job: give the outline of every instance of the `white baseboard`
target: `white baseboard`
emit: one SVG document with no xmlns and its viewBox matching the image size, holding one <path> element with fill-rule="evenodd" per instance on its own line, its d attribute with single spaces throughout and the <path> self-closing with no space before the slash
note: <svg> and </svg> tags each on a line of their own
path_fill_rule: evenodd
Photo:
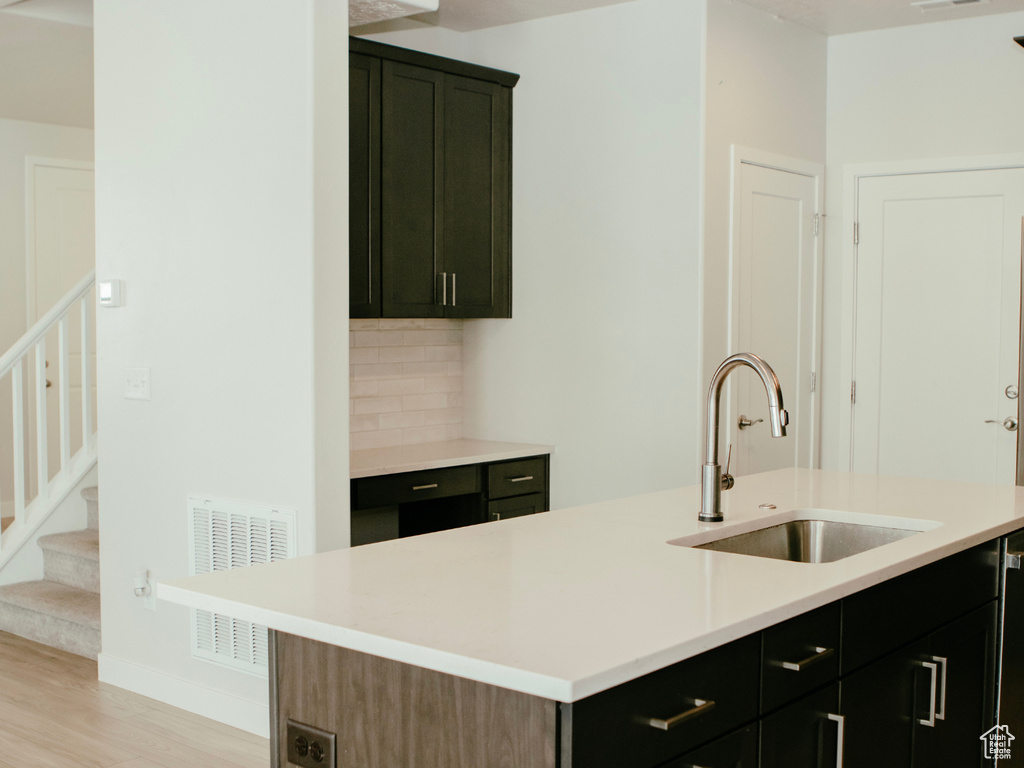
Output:
<svg viewBox="0 0 1024 768">
<path fill-rule="evenodd" d="M 215 690 L 101 653 L 98 658 L 99 680 L 199 715 L 265 738 L 269 737 L 269 706 L 265 703 L 257 703 Z"/>
</svg>

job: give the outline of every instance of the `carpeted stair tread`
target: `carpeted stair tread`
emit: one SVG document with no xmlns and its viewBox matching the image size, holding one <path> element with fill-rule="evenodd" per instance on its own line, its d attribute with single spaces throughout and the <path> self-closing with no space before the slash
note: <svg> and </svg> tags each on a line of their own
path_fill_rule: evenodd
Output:
<svg viewBox="0 0 1024 768">
<path fill-rule="evenodd" d="M 32 581 L 0 586 L 0 603 L 4 603 L 98 630 L 100 629 L 100 596 L 96 593 L 48 581 Z"/>
<path fill-rule="evenodd" d="M 99 536 L 97 530 L 86 529 L 84 530 L 53 534 L 43 536 L 38 539 L 38 544 L 44 551 L 51 551 L 91 560 L 99 562 Z"/>
<path fill-rule="evenodd" d="M 8 526 L 14 522 L 14 517 L 2 517 L 0 520 L 0 532 L 6 530 Z"/>
</svg>

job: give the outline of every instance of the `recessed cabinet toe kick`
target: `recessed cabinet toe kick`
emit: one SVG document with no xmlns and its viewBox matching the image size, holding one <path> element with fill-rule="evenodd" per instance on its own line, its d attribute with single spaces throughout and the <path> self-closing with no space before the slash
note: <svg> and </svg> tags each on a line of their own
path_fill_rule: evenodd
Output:
<svg viewBox="0 0 1024 768">
<path fill-rule="evenodd" d="M 672 768 L 962 768 L 986 765 L 979 737 L 995 724 L 995 690 L 1001 542 L 993 540 L 681 662 L 572 703 L 552 701 L 277 632 L 271 644 L 274 699 L 275 765 L 285 766 L 287 721 L 311 722 L 337 736 L 337 768 Z M 330 670 L 332 684 L 322 685 L 323 670 Z"/>
</svg>

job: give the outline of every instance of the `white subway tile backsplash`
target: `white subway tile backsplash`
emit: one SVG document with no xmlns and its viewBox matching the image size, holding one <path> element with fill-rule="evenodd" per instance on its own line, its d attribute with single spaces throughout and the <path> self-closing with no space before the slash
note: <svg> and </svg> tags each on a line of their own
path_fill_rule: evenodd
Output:
<svg viewBox="0 0 1024 768">
<path fill-rule="evenodd" d="M 445 345 L 451 343 L 448 336 L 454 332 L 441 330 L 424 330 L 420 331 L 405 331 L 403 334 L 403 343 L 410 346 Z M 458 333 L 459 334 L 461 344 L 461 329 Z"/>
<path fill-rule="evenodd" d="M 427 391 L 425 385 L 426 380 L 421 378 L 412 379 L 408 378 L 388 380 L 379 382 L 379 396 L 386 396 L 420 394 Z"/>
<path fill-rule="evenodd" d="M 380 350 L 378 347 L 354 347 L 350 349 L 349 358 L 350 364 L 374 364 L 379 362 Z M 392 361 L 384 361 L 387 362 L 394 362 Z"/>
<path fill-rule="evenodd" d="M 363 450 L 377 448 L 391 447 L 403 445 L 403 441 L 402 430 L 379 430 L 375 431 L 354 433 L 350 433 L 350 450 Z"/>
<path fill-rule="evenodd" d="M 403 363 L 403 374 L 407 376 L 429 377 L 440 376 L 445 376 L 448 371 L 448 363 L 442 362 L 421 362 L 417 363 Z M 460 365 L 460 374 L 461 372 L 461 363 Z"/>
<path fill-rule="evenodd" d="M 451 392 L 462 391 L 463 387 L 463 380 L 461 375 L 459 376 L 454 376 L 434 377 L 423 379 L 425 392 Z"/>
<path fill-rule="evenodd" d="M 377 414 L 388 413 L 402 410 L 402 398 L 396 397 L 378 397 L 376 398 L 358 398 L 353 401 L 355 414 Z"/>
<path fill-rule="evenodd" d="M 354 377 L 350 379 L 350 398 L 374 397 L 380 394 L 400 394 L 395 392 L 389 393 L 381 393 L 379 389 L 380 382 L 373 380 L 356 380 Z"/>
<path fill-rule="evenodd" d="M 447 428 L 443 425 L 432 426 L 408 429 L 401 430 L 402 441 L 404 445 L 432 442 L 440 442 L 447 439 Z"/>
<path fill-rule="evenodd" d="M 403 347 L 384 347 L 379 350 L 381 363 L 396 363 L 421 362 L 425 360 L 425 347 Z"/>
<path fill-rule="evenodd" d="M 428 411 L 413 411 L 408 412 L 381 414 L 379 418 L 380 429 L 404 429 L 424 426 L 431 424 L 444 423 L 442 422 L 428 422 L 427 417 Z"/>
<path fill-rule="evenodd" d="M 350 321 L 350 446 L 355 450 L 458 439 L 462 438 L 462 361 L 463 325 L 461 320 L 435 319 L 373 319 Z"/>
<path fill-rule="evenodd" d="M 350 418 L 350 432 L 354 433 L 359 432 L 372 431 L 381 429 L 381 416 L 377 415 L 352 415 Z"/>
<path fill-rule="evenodd" d="M 409 411 L 416 411 L 432 409 L 439 409 L 448 407 L 447 394 L 443 393 L 433 393 L 432 394 L 410 395 L 402 397 L 402 410 Z"/>
</svg>

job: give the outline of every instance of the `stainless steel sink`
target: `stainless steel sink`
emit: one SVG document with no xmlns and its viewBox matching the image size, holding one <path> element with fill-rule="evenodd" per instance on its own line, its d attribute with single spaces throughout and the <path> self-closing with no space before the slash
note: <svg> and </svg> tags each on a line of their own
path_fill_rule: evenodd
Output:
<svg viewBox="0 0 1024 768">
<path fill-rule="evenodd" d="M 826 563 L 835 561 L 900 540 L 921 532 L 916 530 L 812 519 L 799 519 L 697 545 L 695 548 L 807 563 Z"/>
</svg>

